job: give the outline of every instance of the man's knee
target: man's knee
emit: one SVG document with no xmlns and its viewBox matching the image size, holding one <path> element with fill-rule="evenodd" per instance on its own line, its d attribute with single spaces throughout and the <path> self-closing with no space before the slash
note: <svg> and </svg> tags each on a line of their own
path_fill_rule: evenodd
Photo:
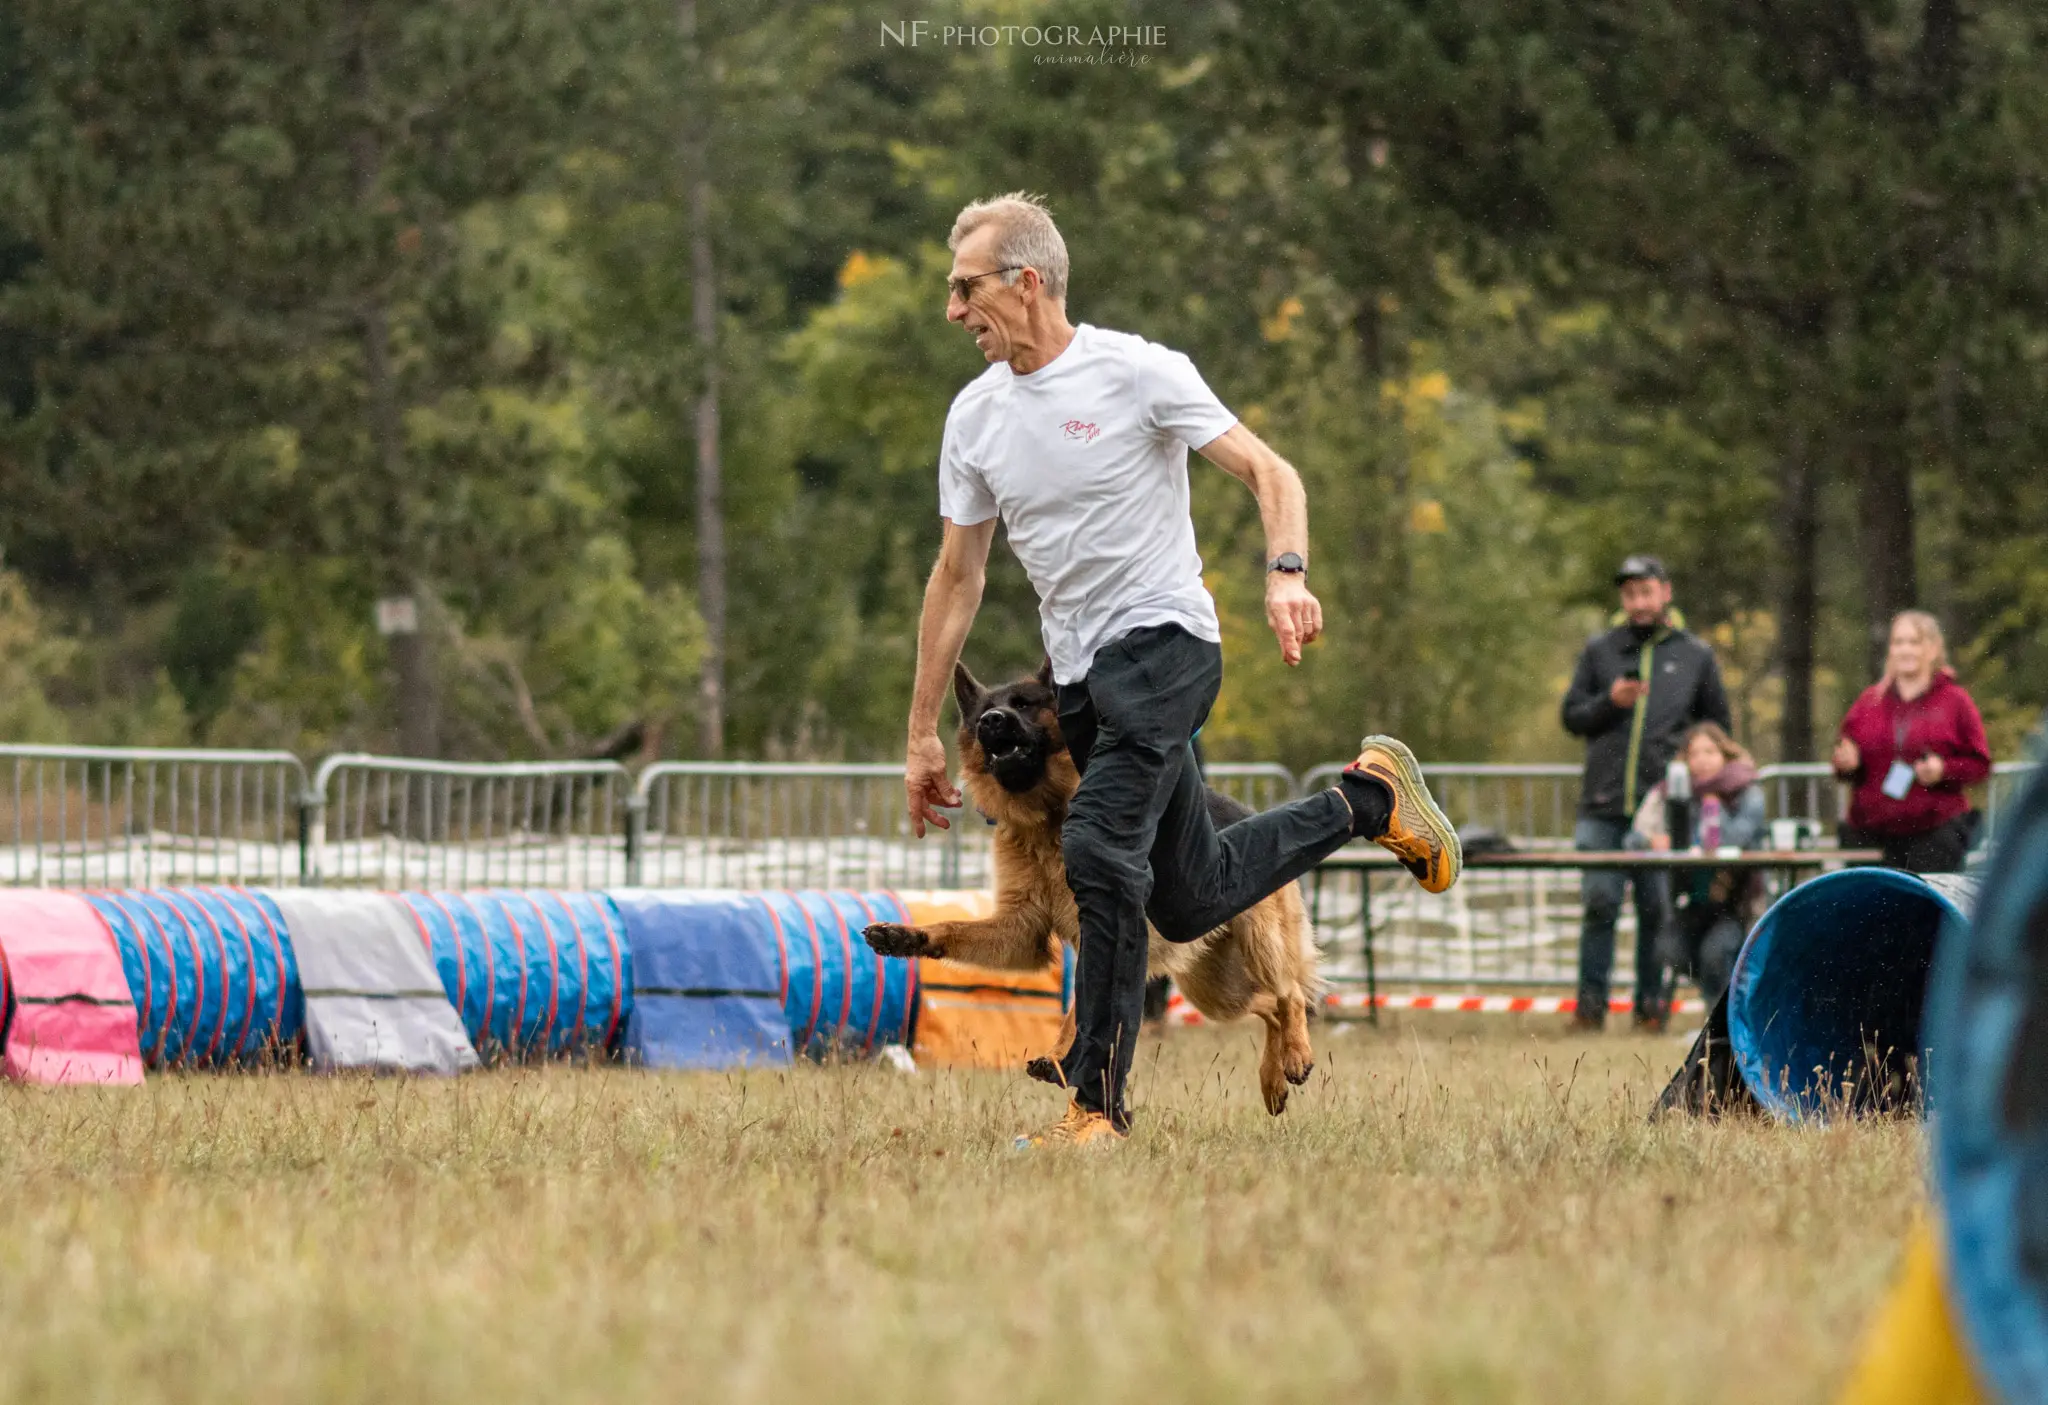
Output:
<svg viewBox="0 0 2048 1405">
<path fill-rule="evenodd" d="M 1194 941 L 1208 933 L 1215 925 L 1210 919 L 1209 913 L 1215 902 L 1183 883 L 1156 886 L 1147 905 L 1147 915 L 1153 926 L 1167 941 L 1178 943 Z"/>
<path fill-rule="evenodd" d="M 1091 817 L 1070 816 L 1062 828 L 1062 851 L 1069 886 L 1078 898 L 1105 893 L 1129 894 L 1135 892 L 1141 901 L 1148 895 L 1149 877 L 1144 850 Z"/>
</svg>

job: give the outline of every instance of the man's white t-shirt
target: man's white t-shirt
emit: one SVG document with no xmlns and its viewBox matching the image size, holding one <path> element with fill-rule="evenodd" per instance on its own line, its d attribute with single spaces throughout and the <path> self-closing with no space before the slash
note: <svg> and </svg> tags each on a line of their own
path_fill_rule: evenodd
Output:
<svg viewBox="0 0 2048 1405">
<path fill-rule="evenodd" d="M 1085 678 L 1097 649 L 1139 627 L 1175 623 L 1201 639 L 1221 643 L 1214 603 L 1203 585 L 1190 510 L 1187 451 L 1211 443 L 1236 423 L 1186 356 L 1135 336 L 1081 324 L 1066 350 L 1030 375 L 1017 375 L 1005 361 L 994 364 L 956 396 L 946 421 L 939 474 L 941 516 L 960 526 L 1002 517 L 1012 547 L 1041 598 L 1042 635 L 1057 682 L 1070 683 Z"/>
</svg>

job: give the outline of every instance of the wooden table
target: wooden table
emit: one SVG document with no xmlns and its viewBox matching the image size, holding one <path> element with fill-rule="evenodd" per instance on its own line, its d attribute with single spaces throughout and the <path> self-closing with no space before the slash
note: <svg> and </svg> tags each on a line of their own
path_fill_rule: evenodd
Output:
<svg viewBox="0 0 2048 1405">
<path fill-rule="evenodd" d="M 1746 850 L 1722 853 L 1697 850 L 1669 851 L 1495 850 L 1468 855 L 1463 861 L 1465 870 L 1640 870 L 1692 871 L 1730 869 L 1776 872 L 1784 877 L 1786 891 L 1797 884 L 1802 873 L 1882 863 L 1881 851 L 1818 848 L 1787 850 Z M 1377 987 L 1370 891 L 1371 873 L 1381 870 L 1407 871 L 1392 854 L 1377 846 L 1344 849 L 1324 860 L 1314 871 L 1311 883 L 1312 911 L 1319 912 L 1323 876 L 1327 871 L 1360 871 L 1365 887 L 1361 902 L 1369 1018 L 1377 1023 Z"/>
</svg>

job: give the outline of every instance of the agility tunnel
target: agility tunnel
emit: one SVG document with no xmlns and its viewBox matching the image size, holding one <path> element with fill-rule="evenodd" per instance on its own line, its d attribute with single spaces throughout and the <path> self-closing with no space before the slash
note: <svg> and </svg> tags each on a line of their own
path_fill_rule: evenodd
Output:
<svg viewBox="0 0 2048 1405">
<path fill-rule="evenodd" d="M 633 997 L 632 947 L 617 907 L 607 894 L 545 890 L 494 890 L 482 892 L 407 892 L 390 896 L 430 955 L 442 989 L 480 1056 L 492 1060 L 580 1054 L 603 1057 L 611 1052 L 627 1021 Z"/>
<path fill-rule="evenodd" d="M 1004 971 L 936 958 L 918 960 L 919 1006 L 912 1052 L 920 1065 L 1019 1069 L 1027 1060 L 1056 1051 L 1066 1010 L 1071 1003 L 1072 954 L 1069 948 L 1041 971 Z M 993 892 L 933 892 L 902 893 L 901 900 L 914 925 L 984 919 L 995 911 Z"/>
<path fill-rule="evenodd" d="M 72 894 L 0 889 L 0 1005 L 13 1077 L 39 1081 L 138 1080 L 142 1070 L 215 1070 L 306 1058 L 314 1067 L 456 1072 L 482 1063 L 567 1056 L 622 1059 L 653 1068 L 723 1068 L 872 1053 L 889 1044 L 913 1047 L 925 1063 L 1010 1066 L 1054 1046 L 1069 997 L 1072 964 L 1023 974 L 879 957 L 864 942 L 864 927 L 877 921 L 921 923 L 985 915 L 993 897 L 980 893 L 616 891 L 363 892 L 351 890 L 195 888 Z"/>
<path fill-rule="evenodd" d="M 765 907 L 783 978 L 784 1010 L 793 1052 L 817 1059 L 830 1054 L 868 1053 L 885 1044 L 913 1044 L 918 1001 L 918 977 L 914 962 L 878 956 L 864 941 L 864 928 L 875 921 L 908 922 L 916 920 L 894 894 L 841 891 L 769 891 L 751 895 Z"/>
<path fill-rule="evenodd" d="M 0 947 L 0 1022 L 4 1022 L 4 1056 L 0 1061 L 7 1078 L 40 1083 L 138 1084 L 143 1076 L 136 1007 L 120 953 L 110 933 L 87 902 L 73 893 L 15 889 L 0 895 L 0 928 L 6 935 Z"/>
<path fill-rule="evenodd" d="M 1966 920 L 1978 890 L 1976 879 L 1959 875 L 1918 876 L 1884 867 L 1840 870 L 1799 885 L 1780 898 L 1753 927 L 1737 960 L 1728 991 L 1716 1002 L 1686 1058 L 1656 1104 L 1652 1118 L 1676 1111 L 1706 1116 L 1746 1107 L 1790 1121 L 1830 1113 L 1858 1114 L 1912 1108 L 1925 1089 L 1925 997 L 1938 941 L 1948 922 Z"/>
<path fill-rule="evenodd" d="M 304 1010 L 293 942 L 275 902 L 266 894 L 227 888 L 200 888 L 87 893 L 85 899 L 116 943 L 136 1010 L 143 1056 L 153 1069 L 220 1066 L 290 1055 L 301 1038 Z"/>
<path fill-rule="evenodd" d="M 1942 931 L 1924 1009 L 1933 1205 L 1910 1234 L 1896 1286 L 1868 1328 L 1838 1405 L 2026 1405 L 2048 1398 L 2048 770 L 2033 779 L 2006 825 L 1972 915 L 1950 917 Z"/>
<path fill-rule="evenodd" d="M 2012 820 L 2001 824 L 2000 841 L 1972 921 L 1955 925 L 1938 956 L 1928 1007 L 1932 1165 L 1949 1294 L 1978 1381 L 2000 1400 L 2017 1403 L 2048 1399 L 2048 770 L 2030 784 Z"/>
<path fill-rule="evenodd" d="M 1859 1111 L 1907 1105 L 1917 1094 L 1924 1053 L 1923 1006 L 1938 939 L 1946 923 L 1963 920 L 1974 897 L 1974 880 L 1947 876 L 1928 878 L 1884 868 L 1858 868 L 1823 875 L 1787 892 L 1757 921 L 1737 961 L 1726 998 L 1727 1045 L 1744 1087 L 1765 1110 L 1789 1121 L 1829 1110 Z"/>
<path fill-rule="evenodd" d="M 614 900 L 632 960 L 631 1013 L 627 1019 L 622 1053 L 628 1062 L 646 1067 L 694 1069 L 789 1064 L 793 1034 L 785 1016 L 788 970 L 767 903 L 758 895 L 738 892 L 656 891 L 617 894 Z"/>
</svg>

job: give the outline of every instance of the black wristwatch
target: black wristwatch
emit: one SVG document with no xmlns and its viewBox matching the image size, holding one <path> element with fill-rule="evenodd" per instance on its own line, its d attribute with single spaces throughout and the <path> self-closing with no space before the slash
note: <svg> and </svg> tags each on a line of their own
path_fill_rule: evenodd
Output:
<svg viewBox="0 0 2048 1405">
<path fill-rule="evenodd" d="M 1276 572 L 1305 575 L 1306 565 L 1300 554 L 1291 551 L 1280 554 L 1267 563 L 1268 574 Z"/>
</svg>

